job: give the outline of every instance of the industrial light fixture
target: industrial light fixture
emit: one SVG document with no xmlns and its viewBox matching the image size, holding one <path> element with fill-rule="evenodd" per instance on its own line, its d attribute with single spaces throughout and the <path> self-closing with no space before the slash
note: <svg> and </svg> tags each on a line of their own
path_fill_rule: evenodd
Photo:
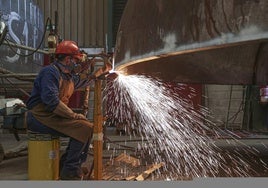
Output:
<svg viewBox="0 0 268 188">
<path fill-rule="evenodd" d="M 6 36 L 7 32 L 7 28 L 6 24 L 2 21 L 0 19 L 0 44 L 1 46 Z"/>
</svg>

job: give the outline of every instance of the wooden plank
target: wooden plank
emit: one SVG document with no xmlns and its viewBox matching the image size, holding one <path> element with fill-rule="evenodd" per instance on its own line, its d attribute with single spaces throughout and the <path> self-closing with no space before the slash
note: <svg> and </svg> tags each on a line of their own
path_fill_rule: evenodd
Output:
<svg viewBox="0 0 268 188">
<path fill-rule="evenodd" d="M 124 162 L 128 164 L 130 164 L 135 167 L 140 166 L 140 160 L 136 158 L 131 156 L 124 153 L 121 154 L 113 160 L 116 161 L 120 162 L 118 161 L 123 162 Z"/>
<path fill-rule="evenodd" d="M 114 178 L 115 175 L 103 175 L 102 181 L 103 180 L 112 180 L 110 179 Z"/>
<path fill-rule="evenodd" d="M 146 179 L 151 173 L 160 168 L 165 164 L 162 162 L 151 166 L 148 170 L 145 171 L 134 179 L 137 181 L 142 181 Z"/>
<path fill-rule="evenodd" d="M 130 176 L 126 178 L 125 179 L 125 180 L 130 181 L 135 180 L 136 176 Z"/>
</svg>

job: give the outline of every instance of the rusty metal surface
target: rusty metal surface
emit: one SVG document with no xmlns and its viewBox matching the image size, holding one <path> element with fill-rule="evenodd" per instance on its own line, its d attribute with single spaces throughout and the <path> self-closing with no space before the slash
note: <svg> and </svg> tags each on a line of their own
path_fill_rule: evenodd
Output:
<svg viewBox="0 0 268 188">
<path fill-rule="evenodd" d="M 120 24 L 117 36 L 115 52 L 115 69 L 123 71 L 127 74 L 144 74 L 158 77 L 167 80 L 188 83 L 219 84 L 268 84 L 268 1 L 264 0 L 232 0 L 228 1 L 220 0 L 170 0 L 166 1 L 162 0 L 128 0 Z"/>
</svg>

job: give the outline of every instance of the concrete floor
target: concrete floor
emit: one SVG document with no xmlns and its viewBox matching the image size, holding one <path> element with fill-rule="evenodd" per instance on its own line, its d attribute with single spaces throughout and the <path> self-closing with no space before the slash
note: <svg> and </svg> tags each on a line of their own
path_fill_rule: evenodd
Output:
<svg viewBox="0 0 268 188">
<path fill-rule="evenodd" d="M 23 150 L 17 157 L 12 157 L 3 160 L 0 164 L 0 180 L 28 180 L 28 161 L 27 150 Z M 0 142 L 3 145 L 5 153 L 9 151 L 18 151 L 23 148 L 27 148 L 27 134 L 20 134 L 21 141 L 16 141 L 13 134 L 4 134 L 0 133 Z M 260 156 L 264 162 L 268 164 L 268 137 L 263 138 L 245 139 L 241 139 L 241 141 L 248 146 L 251 146 L 258 149 L 260 152 Z M 112 130 L 107 136 L 113 141 L 117 141 L 120 145 L 120 142 L 127 146 L 135 148 L 137 145 L 139 138 L 133 138 L 132 136 L 133 141 L 131 141 L 129 136 L 116 135 Z M 119 148 L 106 143 L 105 146 L 106 146 L 103 152 L 104 159 L 103 162 L 107 162 L 112 155 L 118 155 L 123 152 L 127 152 L 127 153 L 131 154 L 131 151 L 124 150 Z M 230 145 L 231 140 L 222 139 L 215 141 L 216 145 L 223 149 L 223 152 L 227 151 L 231 151 L 235 149 L 231 143 Z M 268 171 L 265 167 L 264 169 L 262 164 L 258 164 L 261 166 L 254 166 L 260 173 L 259 177 L 268 177 Z M 93 160 L 92 151 L 90 151 L 86 165 L 89 165 L 86 167 L 90 167 L 92 160 Z M 61 145 L 61 151 L 64 151 L 66 146 L 67 140 L 62 140 Z M 152 179 L 150 176 L 147 180 L 166 180 L 160 177 L 157 179 Z M 225 177 L 224 174 L 219 176 Z"/>
<path fill-rule="evenodd" d="M 28 141 L 27 134 L 19 134 L 21 140 L 19 141 L 16 140 L 13 134 L 6 134 L 0 133 L 0 142 L 2 145 L 6 156 L 2 162 L 0 162 L 0 180 L 28 180 L 28 158 L 27 145 Z M 130 154 L 133 152 L 120 149 L 120 146 L 111 146 L 105 143 L 103 153 L 103 160 L 104 166 L 107 161 L 109 161 L 112 155 L 114 157 L 124 152 Z M 119 144 L 123 144 L 133 148 L 137 147 L 137 143 L 135 140 L 132 142 L 126 142 L 124 141 L 129 140 L 129 136 L 118 135 L 114 129 L 106 131 L 111 141 L 115 141 Z M 90 169 L 93 159 L 93 150 L 90 148 L 88 158 L 86 162 L 83 166 Z M 61 142 L 60 151 L 61 155 L 65 151 L 68 142 L 68 138 L 60 138 L 60 144 Z M 16 152 L 18 154 L 13 154 Z"/>
<path fill-rule="evenodd" d="M 28 178 L 27 170 L 28 164 L 28 158 L 27 153 L 23 152 L 22 152 L 21 156 L 13 157 L 15 158 L 12 157 L 8 159 L 3 158 L 5 159 L 0 163 L 0 180 L 27 180 Z M 21 140 L 17 142 L 13 134 L 0 134 L 0 142 L 4 148 L 4 152 L 7 153 L 11 151 L 15 151 L 19 149 L 27 147 L 27 136 L 23 134 L 21 135 L 20 136 Z"/>
</svg>

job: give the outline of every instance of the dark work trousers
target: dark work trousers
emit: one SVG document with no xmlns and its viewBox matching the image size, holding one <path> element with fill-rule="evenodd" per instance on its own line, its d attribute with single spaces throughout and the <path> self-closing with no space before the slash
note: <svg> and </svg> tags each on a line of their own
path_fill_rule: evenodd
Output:
<svg viewBox="0 0 268 188">
<path fill-rule="evenodd" d="M 86 161 L 89 144 L 89 142 L 85 143 L 83 143 L 77 140 L 70 137 L 68 145 L 66 149 L 66 151 L 62 156 L 60 160 L 60 173 L 65 175 L 63 176 L 80 176 L 82 175 L 81 164 Z M 37 132 L 43 134 L 49 134 L 57 136 L 65 137 L 69 137 L 55 130 L 44 125 L 35 119 L 30 111 L 28 111 L 27 116 L 27 126 L 28 130 L 35 132 Z"/>
</svg>

